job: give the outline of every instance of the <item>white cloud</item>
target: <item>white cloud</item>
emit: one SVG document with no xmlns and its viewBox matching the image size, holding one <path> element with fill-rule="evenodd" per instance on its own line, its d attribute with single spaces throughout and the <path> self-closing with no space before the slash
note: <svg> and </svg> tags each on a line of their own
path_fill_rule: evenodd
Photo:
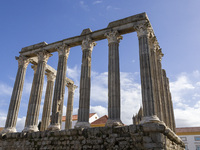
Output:
<svg viewBox="0 0 200 150">
<path fill-rule="evenodd" d="M 178 127 L 182 127 L 199 126 L 200 124 L 200 119 L 198 119 L 200 115 L 200 96 L 199 92 L 200 88 L 199 86 L 200 81 L 199 76 L 200 78 L 200 74 L 198 70 L 196 70 L 191 73 L 181 73 L 181 74 L 177 76 L 176 80 L 170 83 L 170 87 L 172 95 L 172 99 L 174 104 L 174 110 L 176 122 L 176 126 Z"/>
<path fill-rule="evenodd" d="M 2 83 L 0 83 L 0 87 L 1 91 L 0 89 L 0 95 L 11 95 L 12 91 L 12 87 L 9 86 L 9 85 Z"/>
<path fill-rule="evenodd" d="M 97 113 L 98 116 L 101 117 L 105 115 L 107 115 L 108 111 L 106 107 L 100 106 L 91 106 L 90 108 L 90 112 L 93 113 Z"/>
<path fill-rule="evenodd" d="M 89 11 L 89 9 L 88 5 L 86 5 L 84 1 L 80 1 L 80 5 L 83 10 L 88 11 Z"/>
<path fill-rule="evenodd" d="M 102 0 L 96 0 L 98 1 L 94 1 L 93 4 L 96 5 L 94 4 L 99 4 L 103 2 Z"/>
</svg>

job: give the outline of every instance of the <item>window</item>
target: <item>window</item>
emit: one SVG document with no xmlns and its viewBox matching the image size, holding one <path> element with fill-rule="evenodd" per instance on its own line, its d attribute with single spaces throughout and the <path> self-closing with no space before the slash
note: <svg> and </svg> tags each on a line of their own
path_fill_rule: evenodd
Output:
<svg viewBox="0 0 200 150">
<path fill-rule="evenodd" d="M 180 137 L 182 141 L 187 141 L 187 138 L 185 137 Z"/>
<path fill-rule="evenodd" d="M 195 141 L 200 141 L 200 136 L 196 136 L 195 138 L 194 136 Z"/>
<path fill-rule="evenodd" d="M 196 145 L 196 150 L 200 150 L 200 145 Z"/>
</svg>

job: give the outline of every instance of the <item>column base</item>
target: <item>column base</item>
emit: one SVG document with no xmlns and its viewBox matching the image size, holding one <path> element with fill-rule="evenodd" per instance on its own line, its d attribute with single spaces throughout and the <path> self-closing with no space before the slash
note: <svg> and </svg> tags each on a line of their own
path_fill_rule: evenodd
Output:
<svg viewBox="0 0 200 150">
<path fill-rule="evenodd" d="M 35 126 L 29 126 L 24 128 L 22 132 L 35 132 L 39 131 L 37 125 L 33 125 Z"/>
<path fill-rule="evenodd" d="M 16 132 L 16 128 L 14 127 L 9 127 L 5 128 L 0 132 L 1 134 L 12 133 Z"/>
<path fill-rule="evenodd" d="M 155 115 L 151 116 L 149 116 L 143 117 L 139 124 L 152 123 L 161 123 L 161 124 L 165 122 L 160 121 L 160 119 Z"/>
<path fill-rule="evenodd" d="M 90 128 L 91 127 L 89 122 L 77 122 L 74 127 L 74 128 L 78 129 L 76 128 Z"/>
<path fill-rule="evenodd" d="M 108 119 L 105 126 L 109 127 L 120 126 L 124 126 L 124 125 L 121 120 L 116 120 Z"/>
<path fill-rule="evenodd" d="M 51 124 L 53 125 L 50 124 L 47 129 L 48 130 L 53 131 L 60 130 L 61 129 L 60 124 Z"/>
</svg>

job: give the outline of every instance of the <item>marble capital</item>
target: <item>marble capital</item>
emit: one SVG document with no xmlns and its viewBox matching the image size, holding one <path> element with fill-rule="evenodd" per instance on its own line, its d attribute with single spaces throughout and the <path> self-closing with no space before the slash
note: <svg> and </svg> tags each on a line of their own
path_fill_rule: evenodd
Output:
<svg viewBox="0 0 200 150">
<path fill-rule="evenodd" d="M 68 85 L 67 83 L 68 91 L 69 91 L 74 93 L 75 90 L 78 86 L 75 85 L 70 83 Z"/>
<path fill-rule="evenodd" d="M 111 43 L 119 43 L 121 39 L 122 41 L 123 37 L 121 35 L 120 36 L 118 31 L 110 31 L 112 32 L 105 33 L 104 36 L 106 36 L 108 40 L 109 45 Z"/>
<path fill-rule="evenodd" d="M 18 60 L 18 67 L 23 66 L 23 68 L 27 68 L 28 65 L 30 61 L 30 59 L 29 59 L 24 56 L 19 55 L 21 56 L 17 57 L 16 58 L 15 56 L 16 60 Z"/>
<path fill-rule="evenodd" d="M 147 36 L 148 37 L 153 36 L 152 33 L 153 35 L 153 30 L 149 25 L 148 23 L 142 23 L 144 24 L 140 24 L 134 27 L 136 29 L 138 38 L 142 36 Z"/>
<path fill-rule="evenodd" d="M 45 73 L 47 76 L 47 81 L 53 81 L 54 83 L 56 76 L 53 72 L 47 72 Z"/>
<path fill-rule="evenodd" d="M 82 51 L 87 50 L 88 50 L 92 51 L 94 46 L 96 46 L 96 43 L 92 41 L 92 39 L 88 37 L 82 41 L 82 46 L 81 44 Z"/>
<path fill-rule="evenodd" d="M 57 47 L 58 55 L 61 56 L 66 56 L 64 57 L 68 58 L 70 50 L 70 47 L 68 45 L 64 44 L 62 45 Z"/>
<path fill-rule="evenodd" d="M 34 70 L 34 74 L 37 70 L 37 65 L 31 65 L 31 68 Z"/>
<path fill-rule="evenodd" d="M 38 62 L 41 61 L 45 62 L 46 64 L 47 62 L 50 56 L 51 58 L 52 54 L 46 51 L 42 51 L 37 53 L 38 58 Z"/>
<path fill-rule="evenodd" d="M 157 58 L 161 63 L 162 57 L 165 55 L 163 54 L 161 49 L 157 49 L 156 54 L 157 54 Z"/>
</svg>

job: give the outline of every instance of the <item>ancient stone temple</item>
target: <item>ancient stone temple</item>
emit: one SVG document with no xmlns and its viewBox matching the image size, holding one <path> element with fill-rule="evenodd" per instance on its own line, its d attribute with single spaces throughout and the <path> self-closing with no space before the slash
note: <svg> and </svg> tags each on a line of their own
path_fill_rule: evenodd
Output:
<svg viewBox="0 0 200 150">
<path fill-rule="evenodd" d="M 48 44 L 44 42 L 23 48 L 20 52 L 20 56 L 15 58 L 18 60 L 18 70 L 11 98 L 6 122 L 4 130 L 0 133 L 0 149 L 81 149 L 108 149 L 159 150 L 164 149 L 169 150 L 173 149 L 180 150 L 184 150 L 184 144 L 175 133 L 175 123 L 172 100 L 169 85 L 169 80 L 166 75 L 166 71 L 162 68 L 161 61 L 163 54 L 146 13 L 142 13 L 109 23 L 107 27 L 100 30 L 94 31 L 87 29 L 83 30 L 80 35 L 52 43 Z M 121 121 L 120 98 L 120 80 L 119 57 L 119 45 L 123 35 L 137 31 L 139 46 L 140 68 L 142 97 L 142 107 L 137 115 L 133 117 L 134 123 L 126 127 Z M 108 41 L 109 62 L 108 67 L 108 120 L 105 127 L 91 128 L 89 122 L 90 100 L 91 70 L 91 54 L 96 45 L 95 41 L 104 40 Z M 67 62 L 70 51 L 74 46 L 81 46 L 82 52 L 82 59 L 79 98 L 78 120 L 75 126 L 75 129 L 71 129 L 74 91 L 77 87 L 74 82 L 66 77 Z M 34 74 L 24 129 L 22 132 L 16 132 L 16 123 L 23 89 L 23 85 L 27 66 L 31 62 Z M 46 91 L 40 132 L 37 127 L 44 79 L 45 74 L 47 77 L 47 86 Z M 68 89 L 68 98 L 65 130 L 61 130 L 61 125 L 63 110 L 64 95 L 66 85 Z M 57 71 L 47 64 L 48 59 L 51 59 L 52 53 L 58 53 L 59 58 L 58 60 Z"/>
</svg>

